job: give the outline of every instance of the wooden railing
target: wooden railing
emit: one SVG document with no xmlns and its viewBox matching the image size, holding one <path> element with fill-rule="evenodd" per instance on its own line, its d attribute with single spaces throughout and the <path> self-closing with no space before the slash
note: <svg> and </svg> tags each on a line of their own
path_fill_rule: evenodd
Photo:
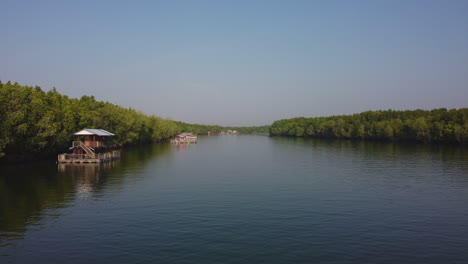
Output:
<svg viewBox="0 0 468 264">
<path fill-rule="evenodd" d="M 95 154 L 95 158 L 103 160 L 110 159 L 120 158 L 120 151 L 112 151 L 110 152 Z"/>
<path fill-rule="evenodd" d="M 58 155 L 58 159 L 59 161 L 66 160 L 76 160 L 89 159 L 88 155 L 86 154 L 60 154 Z"/>
<path fill-rule="evenodd" d="M 94 160 L 91 162 L 99 162 L 112 160 L 120 158 L 120 151 L 116 150 L 114 151 L 110 151 L 110 152 L 94 154 L 92 157 L 90 155 L 86 154 L 59 154 L 58 157 L 58 161 L 61 162 L 71 161 L 90 160 Z"/>
<path fill-rule="evenodd" d="M 115 150 L 103 153 L 95 153 L 94 149 L 90 147 L 85 145 L 82 141 L 73 141 L 72 144 L 73 147 L 78 147 L 84 150 L 87 154 L 58 154 L 58 162 L 88 163 L 93 162 L 91 163 L 108 161 L 120 158 L 120 150 Z"/>
<path fill-rule="evenodd" d="M 89 157 L 90 158 L 95 158 L 95 154 L 94 150 L 87 146 L 81 141 L 73 141 L 72 144 L 73 147 L 81 147 L 86 153 Z"/>
</svg>

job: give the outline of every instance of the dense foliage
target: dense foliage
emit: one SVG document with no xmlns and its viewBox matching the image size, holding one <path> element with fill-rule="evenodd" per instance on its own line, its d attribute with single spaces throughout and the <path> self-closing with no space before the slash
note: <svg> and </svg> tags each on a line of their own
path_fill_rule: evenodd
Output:
<svg viewBox="0 0 468 264">
<path fill-rule="evenodd" d="M 117 134 L 113 139 L 115 143 L 127 144 L 161 140 L 172 136 L 180 131 L 180 127 L 173 121 L 163 119 L 156 116 L 148 116 L 133 109 L 128 109 L 106 102 L 96 101 L 93 96 L 84 96 L 79 99 L 73 99 L 59 93 L 54 89 L 45 93 L 40 87 L 31 87 L 8 83 L 4 84 L 0 83 L 0 157 L 6 155 L 21 155 L 25 153 L 54 153 L 58 151 L 62 151 L 68 147 L 71 139 L 70 135 L 75 132 L 84 128 L 103 128 Z"/>
<path fill-rule="evenodd" d="M 113 143 L 122 145 L 147 142 L 158 141 L 169 138 L 176 134 L 183 132 L 191 132 L 199 134 L 205 134 L 209 131 L 218 132 L 229 129 L 236 129 L 242 133 L 267 132 L 268 126 L 256 127 L 226 128 L 219 126 L 192 124 L 164 119 L 156 116 L 149 116 L 130 108 L 126 108 L 106 102 L 98 101 L 92 96 L 83 96 L 79 99 L 70 98 L 57 92 L 54 88 L 46 93 L 39 87 L 22 86 L 17 83 L 8 82 L 4 84 L 0 82 L 0 159 L 5 156 L 25 158 L 24 155 L 51 154 L 66 150 L 70 146 L 71 134 L 84 128 L 103 128 L 117 135 L 112 138 Z"/>
<path fill-rule="evenodd" d="M 424 110 L 402 111 L 389 110 L 383 111 L 369 111 L 352 115 L 332 116 L 328 117 L 306 118 L 302 117 L 275 121 L 270 128 L 270 135 L 275 136 L 312 137 L 327 138 L 361 139 L 380 140 L 403 141 L 419 141 L 427 143 L 468 143 L 468 108 L 456 109 L 448 110 L 443 108 L 429 111 Z"/>
</svg>

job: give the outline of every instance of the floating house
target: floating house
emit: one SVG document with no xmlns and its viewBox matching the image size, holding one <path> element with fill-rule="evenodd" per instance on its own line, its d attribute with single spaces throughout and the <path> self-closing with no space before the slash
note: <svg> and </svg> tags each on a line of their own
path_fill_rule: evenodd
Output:
<svg viewBox="0 0 468 264">
<path fill-rule="evenodd" d="M 171 140 L 171 143 L 174 144 L 184 144 L 197 143 L 197 139 L 198 139 L 197 135 L 196 135 L 192 133 L 181 133 L 183 134 L 176 135 L 174 139 Z"/>
<path fill-rule="evenodd" d="M 96 163 L 105 162 L 116 159 L 120 158 L 120 150 L 112 150 L 106 143 L 108 137 L 116 136 L 114 134 L 103 129 L 84 129 L 72 134 L 77 137 L 77 140 L 73 141 L 72 145 L 69 149 L 71 153 L 58 154 L 58 163 Z"/>
<path fill-rule="evenodd" d="M 227 133 L 229 135 L 236 135 L 240 133 L 236 130 L 228 130 Z"/>
</svg>

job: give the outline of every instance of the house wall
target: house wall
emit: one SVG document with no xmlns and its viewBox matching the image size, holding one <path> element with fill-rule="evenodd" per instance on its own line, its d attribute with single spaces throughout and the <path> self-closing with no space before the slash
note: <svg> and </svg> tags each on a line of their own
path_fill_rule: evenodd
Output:
<svg viewBox="0 0 468 264">
<path fill-rule="evenodd" d="M 105 146 L 103 140 L 103 138 L 99 136 L 93 135 L 89 135 L 91 136 L 85 136 L 84 142 L 83 142 L 85 146 L 96 148 L 99 147 L 103 147 Z"/>
</svg>

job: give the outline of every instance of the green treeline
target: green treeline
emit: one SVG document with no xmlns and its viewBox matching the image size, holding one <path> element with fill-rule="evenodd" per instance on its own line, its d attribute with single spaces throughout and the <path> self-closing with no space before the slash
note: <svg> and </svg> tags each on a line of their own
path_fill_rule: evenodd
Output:
<svg viewBox="0 0 468 264">
<path fill-rule="evenodd" d="M 72 139 L 71 134 L 84 128 L 103 128 L 117 135 L 112 138 L 113 143 L 124 145 L 158 141 L 169 138 L 181 132 L 191 132 L 199 134 L 205 134 L 209 131 L 218 132 L 229 129 L 235 129 L 244 133 L 260 133 L 268 131 L 268 126 L 258 127 L 227 128 L 219 126 L 192 124 L 164 119 L 153 115 L 149 116 L 130 108 L 126 108 L 106 102 L 98 101 L 92 96 L 83 96 L 78 100 L 61 94 L 54 89 L 45 92 L 39 87 L 22 86 L 17 83 L 0 83 L 0 160 L 6 157 L 23 159 L 27 156 L 37 157 L 39 153 L 43 155 L 50 155 L 67 150 Z"/>
<path fill-rule="evenodd" d="M 352 115 L 332 116 L 328 117 L 306 118 L 302 117 L 275 121 L 270 127 L 270 135 L 275 136 L 310 137 L 325 138 L 359 139 L 374 140 L 405 141 L 418 141 L 428 143 L 453 143 L 460 144 L 468 142 L 468 108 L 456 109 L 449 110 L 442 108 L 429 111 L 424 110 L 402 111 L 389 110 L 383 111 L 369 111 Z"/>
<path fill-rule="evenodd" d="M 98 101 L 92 96 L 83 96 L 79 99 L 70 98 L 57 92 L 54 88 L 46 93 L 39 87 L 22 86 L 16 83 L 0 83 L 0 159 L 5 156 L 14 157 L 55 154 L 69 148 L 72 133 L 85 128 L 103 128 L 117 134 L 112 139 L 114 143 L 123 145 L 157 141 L 169 138 L 184 131 L 205 135 L 208 131 L 219 132 L 229 130 L 236 130 L 243 134 L 252 133 L 269 133 L 273 136 L 311 137 L 401 141 L 419 141 L 427 143 L 453 143 L 462 144 L 468 142 L 468 108 L 448 110 L 444 109 L 404 111 L 369 111 L 358 114 L 337 116 L 310 118 L 301 117 L 276 121 L 270 126 L 246 127 L 224 127 L 213 125 L 192 124 L 164 119 L 153 115 L 149 116 L 130 108 L 126 108 L 106 102 Z"/>
<path fill-rule="evenodd" d="M 205 134 L 205 135 L 210 131 L 218 133 L 229 130 L 236 130 L 241 134 L 253 134 L 268 133 L 269 131 L 269 125 L 263 126 L 241 127 L 224 127 L 216 125 L 212 125 L 190 124 L 182 122 L 176 121 L 174 122 L 180 127 L 182 131 L 189 131 L 198 134 Z"/>
<path fill-rule="evenodd" d="M 71 134 L 84 128 L 103 128 L 116 134 L 112 141 L 121 144 L 128 144 L 162 140 L 180 132 L 180 128 L 176 122 L 160 118 L 156 116 L 148 116 L 133 109 L 128 109 L 106 102 L 98 101 L 92 96 L 84 96 L 79 99 L 73 99 L 59 93 L 54 89 L 45 93 L 39 86 L 34 87 L 22 86 L 16 83 L 9 82 L 4 84 L 0 83 L 0 156 L 31 154 L 37 153 L 46 154 L 65 150 L 70 146 Z"/>
</svg>

